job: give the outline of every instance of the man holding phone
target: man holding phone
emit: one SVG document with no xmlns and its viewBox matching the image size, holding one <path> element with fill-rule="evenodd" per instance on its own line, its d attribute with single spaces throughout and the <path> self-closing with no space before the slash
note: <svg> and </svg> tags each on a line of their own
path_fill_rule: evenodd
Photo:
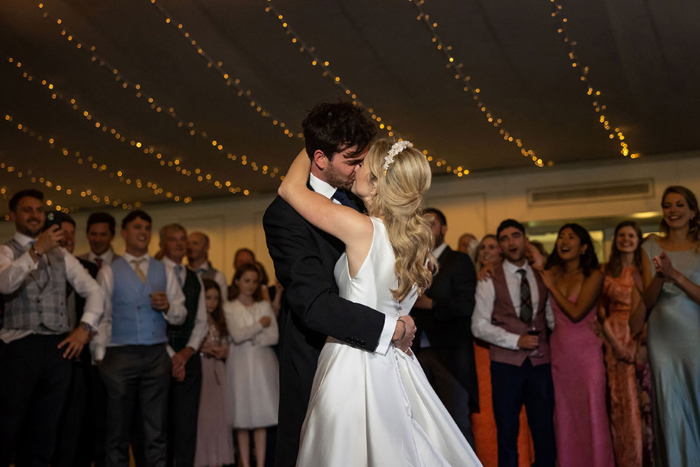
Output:
<svg viewBox="0 0 700 467">
<path fill-rule="evenodd" d="M 132 417 L 138 405 L 142 428 L 139 432 L 143 437 L 144 454 L 147 465 L 158 467 L 166 465 L 166 421 L 171 369 L 171 361 L 166 349 L 167 341 L 167 324 L 181 325 L 186 318 L 185 297 L 172 270 L 167 270 L 164 264 L 149 255 L 148 249 L 151 238 L 151 217 L 142 210 L 131 211 L 123 220 L 121 234 L 126 246 L 126 254 L 108 266 L 103 266 L 98 275 L 98 281 L 105 295 L 105 312 L 98 331 L 95 356 L 108 394 L 107 419 L 106 462 L 107 467 L 129 465 L 129 442 L 131 437 Z"/>
<path fill-rule="evenodd" d="M 0 359 L 0 431 L 0 466 L 9 466 L 14 452 L 16 464 L 49 465 L 56 441 L 56 428 L 69 387 L 72 367 L 69 360 L 80 353 L 102 315 L 104 296 L 99 286 L 75 258 L 58 245 L 65 235 L 57 221 L 47 225 L 42 192 L 28 188 L 15 194 L 9 204 L 11 221 L 15 222 L 16 232 L 12 240 L 0 247 L 0 290 L 5 302 L 5 321 L 0 338 L 6 344 Z M 84 312 L 76 329 L 71 332 L 66 301 L 68 284 L 80 295 L 86 298 Z"/>
</svg>

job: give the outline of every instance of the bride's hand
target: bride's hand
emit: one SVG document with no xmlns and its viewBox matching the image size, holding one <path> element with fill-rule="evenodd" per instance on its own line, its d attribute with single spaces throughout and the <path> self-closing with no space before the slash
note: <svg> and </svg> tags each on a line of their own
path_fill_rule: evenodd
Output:
<svg viewBox="0 0 700 467">
<path fill-rule="evenodd" d="M 413 319 L 408 315 L 400 317 L 397 321 L 396 327 L 392 342 L 395 346 L 407 354 L 412 355 L 410 348 L 413 342 L 417 328 L 416 327 Z M 405 333 L 403 331 L 405 325 Z"/>
</svg>

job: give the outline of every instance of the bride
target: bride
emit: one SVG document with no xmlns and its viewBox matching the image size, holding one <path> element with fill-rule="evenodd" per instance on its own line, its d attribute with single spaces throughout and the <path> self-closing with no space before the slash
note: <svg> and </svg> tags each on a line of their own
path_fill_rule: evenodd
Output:
<svg viewBox="0 0 700 467">
<path fill-rule="evenodd" d="M 317 466 L 482 466 L 478 459 L 430 385 L 420 365 L 409 349 L 403 351 L 395 347 L 385 355 L 363 351 L 329 337 L 320 355 L 301 436 L 301 444 L 297 463 L 300 467 Z M 420 215 L 421 200 L 431 181 L 430 167 L 423 155 L 406 141 L 392 143 L 386 139 L 373 143 L 364 161 L 358 165 L 351 192 L 363 200 L 369 211 L 368 217 L 348 207 L 339 205 L 307 188 L 310 160 L 304 150 L 297 156 L 279 189 L 279 195 L 310 223 L 343 241 L 347 249 L 335 266 L 335 276 L 342 297 L 397 317 L 408 314 L 417 297 L 417 291 L 427 289 L 433 276 L 426 266 L 430 259 L 433 242 L 427 221 Z"/>
</svg>

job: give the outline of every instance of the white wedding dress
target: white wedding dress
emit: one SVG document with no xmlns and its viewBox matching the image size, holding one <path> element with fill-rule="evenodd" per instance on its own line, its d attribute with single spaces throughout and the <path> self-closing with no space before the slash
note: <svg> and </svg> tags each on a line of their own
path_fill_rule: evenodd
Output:
<svg viewBox="0 0 700 467">
<path fill-rule="evenodd" d="M 371 353 L 328 338 L 319 358 L 306 417 L 302 428 L 298 467 L 356 467 L 365 466 L 392 467 L 481 466 L 480 462 L 430 385 L 418 361 L 392 346 L 386 355 Z M 388 315 L 396 316 L 408 314 L 417 297 L 414 292 L 399 304 L 390 293 L 397 285 L 394 269 L 395 257 L 383 223 L 378 218 L 371 218 L 374 228 L 373 240 L 367 257 L 354 278 L 350 277 L 346 254 L 342 255 L 335 267 L 335 276 L 342 298 L 366 305 Z"/>
</svg>

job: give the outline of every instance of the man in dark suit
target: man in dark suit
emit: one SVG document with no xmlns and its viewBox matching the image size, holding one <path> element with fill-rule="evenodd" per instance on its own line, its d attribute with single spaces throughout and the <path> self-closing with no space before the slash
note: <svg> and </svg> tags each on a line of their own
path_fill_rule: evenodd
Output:
<svg viewBox="0 0 700 467">
<path fill-rule="evenodd" d="M 431 286 L 416 302 L 411 313 L 418 329 L 413 349 L 431 384 L 464 435 L 474 448 L 474 442 L 469 415 L 471 411 L 479 411 L 477 378 L 471 329 L 471 318 L 475 303 L 476 274 L 470 257 L 462 252 L 452 250 L 444 241 L 447 225 L 445 214 L 434 208 L 428 208 L 423 212 L 430 221 L 435 243 L 433 254 L 438 262 L 439 268 Z"/>
<path fill-rule="evenodd" d="M 300 434 L 308 403 L 319 354 L 328 335 L 364 350 L 385 354 L 393 341 L 398 348 L 407 349 L 415 332 L 413 320 L 407 316 L 398 320 L 361 305 L 340 299 L 334 277 L 334 267 L 345 248 L 342 242 L 310 225 L 283 200 L 278 196 L 268 208 L 263 219 L 268 248 L 275 265 L 275 274 L 285 290 L 280 317 L 280 400 L 276 466 L 295 466 L 299 447 Z M 373 124 L 364 117 L 361 109 L 348 103 L 318 104 L 303 122 L 306 150 L 312 160 L 309 184 L 311 188 L 339 204 L 351 204 L 344 190 L 350 187 L 355 177 L 355 170 L 366 154 L 368 145 L 376 132 Z"/>
</svg>

